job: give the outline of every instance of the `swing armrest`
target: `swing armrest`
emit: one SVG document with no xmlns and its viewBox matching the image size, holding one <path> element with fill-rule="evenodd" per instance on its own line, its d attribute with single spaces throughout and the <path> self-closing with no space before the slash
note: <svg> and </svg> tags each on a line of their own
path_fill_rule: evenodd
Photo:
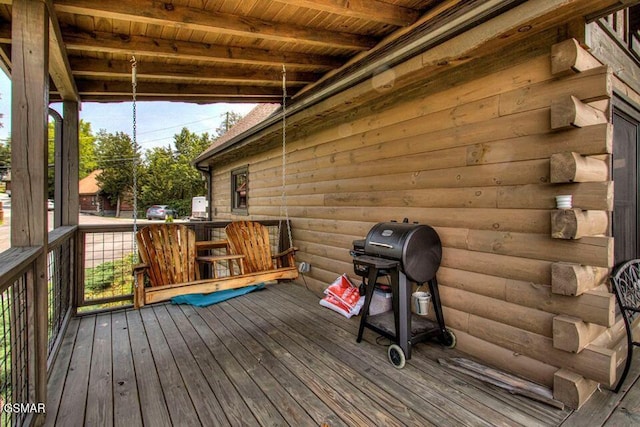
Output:
<svg viewBox="0 0 640 427">
<path fill-rule="evenodd" d="M 144 263 L 140 263 L 133 266 L 133 274 L 135 274 L 143 272 L 149 268 L 149 265 L 148 265 Z"/>
<path fill-rule="evenodd" d="M 205 241 L 200 241 L 196 242 L 196 250 L 199 251 L 204 250 L 224 248 L 228 248 L 229 244 L 227 240 L 221 239 L 223 240 Z"/>
<path fill-rule="evenodd" d="M 290 247 L 284 251 L 276 254 L 271 256 L 273 257 L 271 258 L 281 258 L 290 254 L 295 254 L 295 252 L 299 250 L 297 247 Z"/>
<path fill-rule="evenodd" d="M 290 247 L 284 251 L 271 256 L 276 262 L 276 268 L 291 267 L 295 266 L 295 253 L 299 249 L 296 247 Z"/>
</svg>

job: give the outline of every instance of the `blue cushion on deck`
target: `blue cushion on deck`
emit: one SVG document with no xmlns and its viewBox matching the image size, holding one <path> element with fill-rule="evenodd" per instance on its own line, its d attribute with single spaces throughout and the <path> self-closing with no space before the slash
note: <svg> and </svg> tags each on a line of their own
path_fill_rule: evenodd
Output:
<svg viewBox="0 0 640 427">
<path fill-rule="evenodd" d="M 174 304 L 188 304 L 200 307 L 205 307 L 214 304 L 239 296 L 246 294 L 255 290 L 262 289 L 266 286 L 262 283 L 241 288 L 224 290 L 206 294 L 190 294 L 177 296 L 172 298 L 171 301 Z"/>
</svg>

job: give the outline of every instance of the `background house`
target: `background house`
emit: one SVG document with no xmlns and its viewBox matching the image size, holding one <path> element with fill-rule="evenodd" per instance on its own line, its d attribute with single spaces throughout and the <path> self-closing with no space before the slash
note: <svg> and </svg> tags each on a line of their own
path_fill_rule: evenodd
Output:
<svg viewBox="0 0 640 427">
<path fill-rule="evenodd" d="M 97 179 L 101 172 L 100 170 L 95 170 L 86 177 L 79 181 L 80 213 L 105 215 L 108 216 L 115 216 L 117 207 L 101 189 Z M 126 217 L 131 217 L 133 213 L 133 206 L 131 194 L 127 194 L 122 198 L 121 209 L 121 216 Z"/>
</svg>

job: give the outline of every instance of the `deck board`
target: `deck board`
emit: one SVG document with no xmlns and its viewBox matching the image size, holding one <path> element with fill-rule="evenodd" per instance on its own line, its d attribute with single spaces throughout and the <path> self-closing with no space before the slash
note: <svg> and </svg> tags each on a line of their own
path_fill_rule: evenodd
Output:
<svg viewBox="0 0 640 427">
<path fill-rule="evenodd" d="M 55 425 L 56 416 L 59 409 L 69 366 L 72 357 L 75 341 L 80 323 L 80 319 L 71 319 L 67 327 L 67 329 L 52 368 L 48 383 L 47 394 L 48 399 L 47 406 L 47 416 L 45 420 L 45 427 L 51 427 Z"/>
<path fill-rule="evenodd" d="M 236 359 L 232 352 L 228 350 L 223 341 L 218 335 L 223 335 L 223 331 L 219 330 L 214 332 L 214 329 L 220 329 L 216 317 L 206 309 L 198 309 L 197 311 L 202 320 L 196 326 L 198 332 L 228 377 L 233 383 L 244 401 L 249 408 L 252 414 L 258 421 L 262 425 L 280 425 L 285 423 L 282 417 L 275 406 L 270 401 L 263 390 L 260 389 L 253 379 L 251 373 L 244 369 Z"/>
<path fill-rule="evenodd" d="M 514 426 L 637 425 L 640 402 L 640 387 L 636 387 L 640 373 L 640 361 L 634 365 L 623 393 L 600 392 L 579 411 L 560 410 L 508 392 L 439 366 L 437 358 L 466 355 L 434 343 L 419 343 L 413 347 L 413 355 L 404 369 L 396 370 L 386 359 L 386 342 L 367 329 L 362 343 L 355 343 L 359 318 L 347 319 L 318 305 L 319 297 L 298 286 L 281 284 L 206 308 L 158 304 L 138 310 L 120 311 L 71 319 L 50 375 L 46 426 L 106 425 L 149 426 L 245 425 L 344 426 L 358 425 L 415 426 L 441 425 Z"/>
<path fill-rule="evenodd" d="M 144 310 L 140 310 L 145 327 L 146 333 L 156 366 L 156 370 L 168 408 L 172 424 L 193 425 L 199 425 L 200 421 L 173 356 L 152 307 Z M 148 375 L 148 372 L 141 372 L 140 375 Z"/>
<path fill-rule="evenodd" d="M 258 426 L 259 425 L 242 399 L 240 395 L 217 362 L 199 335 L 194 327 L 190 322 L 190 316 L 177 312 L 176 307 L 169 306 L 169 311 L 181 333 L 189 344 L 189 347 L 200 369 L 205 375 L 213 393 L 217 398 L 223 408 L 227 418 L 232 425 Z M 192 312 L 193 316 L 200 318 L 197 314 Z"/>
<path fill-rule="evenodd" d="M 54 425 L 69 427 L 81 426 L 85 425 L 84 418 L 86 410 L 93 345 L 93 338 L 95 329 L 96 317 L 86 317 L 81 319 L 74 345 L 73 353 L 69 364 L 60 406 Z"/>
<path fill-rule="evenodd" d="M 113 396 L 112 366 L 117 368 L 118 364 L 112 364 L 112 336 L 111 331 L 112 323 L 110 314 L 105 314 L 97 317 L 93 337 L 93 354 L 91 360 L 85 420 L 88 425 L 112 426 L 114 418 L 113 413 L 114 406 L 119 409 L 120 405 L 114 405 Z M 120 344 L 121 340 L 119 336 L 114 336 L 113 344 Z"/>
<path fill-rule="evenodd" d="M 173 355 L 177 367 L 182 377 L 184 384 L 201 422 L 206 425 L 211 425 L 224 426 L 229 424 L 224 412 L 217 399 L 213 394 L 211 389 L 203 373 L 199 368 L 190 351 L 189 347 L 178 330 L 172 318 L 168 313 L 166 305 L 160 305 L 153 308 L 166 339 L 170 350 Z"/>
<path fill-rule="evenodd" d="M 112 348 L 113 376 L 113 384 L 105 384 L 105 388 L 110 386 L 113 391 L 109 390 L 104 391 L 105 395 L 113 394 L 114 417 L 115 423 L 113 425 L 127 427 L 133 425 L 138 425 L 142 422 L 141 409 L 135 377 L 135 371 L 132 352 L 130 342 L 127 318 L 124 312 L 112 313 L 111 322 L 111 331 L 113 338 Z M 102 315 L 97 318 L 97 324 L 96 328 L 100 327 Z M 94 351 L 98 350 L 94 343 Z"/>
<path fill-rule="evenodd" d="M 340 408 L 336 405 L 331 408 L 319 394 L 323 394 L 324 389 L 312 375 L 304 375 L 309 371 L 299 362 L 293 358 L 286 350 L 258 328 L 253 327 L 253 323 L 244 316 L 234 316 L 234 320 L 240 327 L 233 327 L 234 334 L 254 357 L 258 358 L 260 363 L 288 390 L 292 391 L 292 395 L 306 410 L 318 425 L 326 424 L 333 426 L 347 426 L 335 413 L 333 408 Z"/>
<path fill-rule="evenodd" d="M 142 418 L 144 425 L 150 426 L 167 427 L 171 426 L 169 412 L 155 364 L 142 319 L 139 311 L 131 311 L 126 313 L 129 334 L 129 338 L 136 376 L 136 381 Z M 146 373 L 146 375 L 140 375 L 140 373 Z"/>
</svg>

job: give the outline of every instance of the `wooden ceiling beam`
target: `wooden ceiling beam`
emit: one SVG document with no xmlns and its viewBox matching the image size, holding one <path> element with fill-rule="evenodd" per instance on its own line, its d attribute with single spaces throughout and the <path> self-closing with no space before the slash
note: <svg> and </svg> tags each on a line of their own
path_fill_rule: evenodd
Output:
<svg viewBox="0 0 640 427">
<path fill-rule="evenodd" d="M 278 87 L 252 86 L 226 85 L 216 85 L 154 82 L 138 81 L 136 88 L 137 94 L 149 96 L 171 96 L 182 97 L 186 94 L 193 96 L 224 96 L 232 98 L 241 98 L 245 97 L 260 98 L 265 98 L 282 97 L 282 89 Z M 114 96 L 121 95 L 126 95 L 131 96 L 132 92 L 132 88 L 131 81 L 113 81 L 82 79 L 77 79 L 76 84 L 81 95 L 102 95 L 109 94 Z"/>
<path fill-rule="evenodd" d="M 282 101 L 281 97 L 234 97 L 222 95 L 212 95 L 208 96 L 200 95 L 181 94 L 149 96 L 150 95 L 141 94 L 136 97 L 136 101 L 161 101 L 180 102 L 200 104 L 229 103 L 279 103 Z M 131 102 L 131 94 L 124 94 L 114 95 L 104 94 L 94 95 L 82 94 L 82 98 L 84 102 L 99 102 L 103 103 L 126 102 Z M 50 102 L 56 102 L 61 101 L 57 93 L 50 93 Z"/>
<path fill-rule="evenodd" d="M 249 17 L 216 12 L 177 5 L 166 7 L 167 3 L 159 1 L 131 0 L 106 1 L 101 0 L 55 0 L 55 11 L 94 17 L 127 21 L 222 34 L 290 43 L 349 49 L 356 51 L 367 50 L 377 44 L 377 40 L 369 36 L 310 28 L 286 23 L 273 22 Z"/>
<path fill-rule="evenodd" d="M 51 79 L 64 100 L 71 100 L 76 102 L 80 102 L 80 98 L 72 75 L 70 66 L 68 62 L 66 49 L 62 41 L 60 29 L 58 22 L 55 16 L 51 15 L 49 29 L 49 72 Z M 0 24 L 0 43 L 5 44 L 11 44 L 11 23 L 4 22 Z M 0 54 L 2 61 L 6 63 L 6 73 L 11 67 L 8 55 L 4 55 Z M 10 52 L 10 48 L 6 51 Z"/>
<path fill-rule="evenodd" d="M 63 29 L 63 36 L 67 50 L 83 50 L 130 55 L 146 55 L 152 57 L 159 57 L 237 64 L 280 66 L 284 64 L 289 68 L 323 71 L 338 67 L 343 63 L 341 58 L 322 55 L 312 55 L 297 53 L 283 53 L 264 49 L 231 47 L 192 42 L 159 39 L 142 36 L 126 36 L 104 32 L 79 32 L 68 29 Z"/>
<path fill-rule="evenodd" d="M 137 64 L 137 76 L 141 79 L 158 79 L 178 81 L 191 81 L 195 80 L 233 84 L 245 84 L 281 86 L 281 67 L 277 67 L 267 70 L 253 70 L 246 67 L 203 67 L 199 65 L 167 64 L 155 62 L 149 62 L 138 59 Z M 80 77 L 123 77 L 131 74 L 131 62 L 124 60 L 90 59 L 71 56 L 69 59 L 74 75 Z M 312 82 L 319 78 L 319 73 L 287 71 L 287 84 L 298 86 Z"/>
<path fill-rule="evenodd" d="M 62 37 L 59 23 L 52 5 L 51 0 L 46 0 L 47 7 L 49 11 L 49 74 L 62 98 L 65 101 L 71 101 L 80 102 L 80 98 L 72 75 L 70 66 L 68 61 L 66 49 Z"/>
<path fill-rule="evenodd" d="M 0 68 L 10 79 L 11 75 L 11 49 L 10 45 L 2 44 L 0 47 Z"/>
<path fill-rule="evenodd" d="M 302 7 L 352 18 L 356 18 L 386 24 L 397 26 L 406 26 L 415 22 L 419 17 L 419 11 L 412 9 L 394 5 L 378 0 L 275 0 L 290 6 Z"/>
</svg>

